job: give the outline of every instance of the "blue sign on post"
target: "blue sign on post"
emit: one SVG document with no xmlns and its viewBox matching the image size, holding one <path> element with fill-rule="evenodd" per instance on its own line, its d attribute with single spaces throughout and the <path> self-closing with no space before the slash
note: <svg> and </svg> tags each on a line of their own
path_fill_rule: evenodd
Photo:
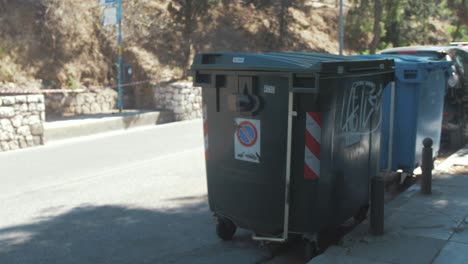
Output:
<svg viewBox="0 0 468 264">
<path fill-rule="evenodd" d="M 116 7 L 107 7 L 107 5 L 104 9 L 103 14 L 103 24 L 104 26 L 117 25 L 118 23 L 118 16 L 117 14 L 118 12 Z"/>
<path fill-rule="evenodd" d="M 122 112 L 123 108 L 123 99 L 122 80 L 122 56 L 123 50 L 122 46 L 123 42 L 122 29 L 122 0 L 117 0 L 117 11 L 118 33 L 118 104 L 119 112 Z"/>
<path fill-rule="evenodd" d="M 118 24 L 118 104 L 119 112 L 122 112 L 123 108 L 123 104 L 122 77 L 122 71 L 121 73 L 122 65 L 122 45 L 123 41 L 122 32 L 122 0 L 99 0 L 99 6 L 105 6 L 103 17 L 103 22 L 104 26 L 109 25 L 113 25 Z"/>
<path fill-rule="evenodd" d="M 117 3 L 117 0 L 99 0 L 99 5 L 102 6 L 108 5 L 112 5 Z"/>
</svg>

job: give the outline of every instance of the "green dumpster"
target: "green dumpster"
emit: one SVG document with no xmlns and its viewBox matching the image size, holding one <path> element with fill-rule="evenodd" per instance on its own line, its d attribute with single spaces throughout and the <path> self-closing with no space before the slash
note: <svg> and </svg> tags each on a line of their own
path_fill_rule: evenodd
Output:
<svg viewBox="0 0 468 264">
<path fill-rule="evenodd" d="M 259 54 L 231 53 L 197 54 L 191 67 L 194 78 L 194 86 L 202 86 L 205 148 L 209 205 L 218 220 L 217 233 L 224 240 L 232 239 L 237 227 L 251 230 L 256 240 L 285 242 L 292 233 L 313 238 L 321 229 L 339 225 L 368 206 L 370 178 L 378 174 L 382 95 L 384 87 L 393 79 L 393 60 L 382 59 L 361 61 L 341 56 L 312 53 L 281 53 Z"/>
</svg>

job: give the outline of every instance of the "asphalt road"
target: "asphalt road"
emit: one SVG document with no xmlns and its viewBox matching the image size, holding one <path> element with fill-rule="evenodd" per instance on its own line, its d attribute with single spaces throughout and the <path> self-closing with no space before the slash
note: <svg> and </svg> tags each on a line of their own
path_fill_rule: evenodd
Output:
<svg viewBox="0 0 468 264">
<path fill-rule="evenodd" d="M 213 218 L 208 208 L 203 149 L 201 120 L 197 120 L 109 134 L 55 143 L 46 146 L 0 154 L 0 263 L 45 263 L 49 264 L 86 263 L 260 263 L 268 261 L 269 253 L 251 240 L 248 232 L 239 232 L 233 242 L 221 242 L 215 234 Z"/>
</svg>

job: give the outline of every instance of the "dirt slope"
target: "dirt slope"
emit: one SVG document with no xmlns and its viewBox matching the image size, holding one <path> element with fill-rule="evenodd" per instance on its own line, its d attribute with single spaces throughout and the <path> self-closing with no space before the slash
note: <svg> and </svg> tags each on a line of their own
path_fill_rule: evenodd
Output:
<svg viewBox="0 0 468 264">
<path fill-rule="evenodd" d="M 102 9 L 97 6 L 97 0 L 0 0 L 0 83 L 34 84 L 38 87 L 47 88 L 76 88 L 81 86 L 96 87 L 116 84 L 116 27 L 104 28 L 101 24 L 101 15 Z M 252 5 L 241 4 L 244 1 L 232 1 L 229 6 L 219 5 L 210 9 L 208 13 L 196 20 L 191 37 L 191 57 L 195 52 L 223 51 L 269 52 L 274 51 L 313 51 L 338 53 L 338 9 L 335 0 L 303 0 L 290 7 L 287 27 L 286 40 L 282 48 L 278 49 L 278 12 L 273 8 L 256 8 Z M 187 66 L 183 51 L 185 39 L 180 30 L 180 23 L 168 11 L 169 0 L 123 0 L 124 22 L 123 26 L 124 38 L 124 60 L 132 64 L 135 72 L 133 81 L 150 79 L 157 82 L 181 78 Z"/>
<path fill-rule="evenodd" d="M 0 81 L 9 82 L 23 83 L 33 79 L 42 79 L 45 86 L 62 86 L 73 88 L 81 83 L 105 83 L 109 78 L 109 68 L 112 62 L 108 56 L 110 49 L 107 41 L 102 35 L 101 29 L 98 23 L 98 12 L 97 8 L 91 8 L 96 1 L 91 0 L 75 1 L 47 0 L 5 0 L 0 2 L 0 69 Z"/>
</svg>

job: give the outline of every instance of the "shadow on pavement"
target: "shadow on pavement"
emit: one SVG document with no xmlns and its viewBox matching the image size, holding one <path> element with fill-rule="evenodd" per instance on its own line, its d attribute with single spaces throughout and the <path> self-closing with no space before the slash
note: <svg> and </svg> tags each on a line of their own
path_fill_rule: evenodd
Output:
<svg viewBox="0 0 468 264">
<path fill-rule="evenodd" d="M 240 233 L 233 242 L 221 242 L 215 235 L 214 223 L 205 201 L 174 209 L 162 210 L 152 210 L 119 206 L 84 206 L 73 209 L 63 214 L 44 219 L 40 219 L 33 223 L 0 229 L 0 263 L 64 263 L 192 263 L 253 263 L 264 257 L 266 253 L 259 249 L 257 244 L 252 241 L 249 233 Z"/>
</svg>

